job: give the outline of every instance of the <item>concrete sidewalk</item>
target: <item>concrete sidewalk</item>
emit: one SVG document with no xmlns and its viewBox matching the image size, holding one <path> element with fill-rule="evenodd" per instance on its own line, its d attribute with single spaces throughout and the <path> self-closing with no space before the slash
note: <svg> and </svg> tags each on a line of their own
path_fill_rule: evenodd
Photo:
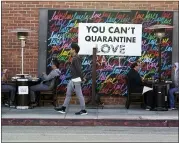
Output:
<svg viewBox="0 0 179 143">
<path fill-rule="evenodd" d="M 48 142 L 48 143 L 57 142 L 61 142 L 65 143 L 66 142 L 70 143 L 75 142 L 79 143 L 81 142 L 85 143 L 86 142 L 91 142 L 95 143 L 100 142 L 108 143 L 117 142 L 126 142 L 130 143 L 135 142 L 154 142 L 159 143 L 164 142 L 168 143 L 173 142 L 178 142 L 178 128 L 176 127 L 132 127 L 110 126 L 57 126 L 2 126 L 2 142 L 20 142 L 24 143 L 29 142 L 39 142 L 43 143 Z"/>
<path fill-rule="evenodd" d="M 178 126 L 178 110 L 168 111 L 147 111 L 137 106 L 131 106 L 128 110 L 125 108 L 121 106 L 105 106 L 104 109 L 99 109 L 101 108 L 95 109 L 87 108 L 88 113 L 89 114 L 84 116 L 76 115 L 75 116 L 75 112 L 79 111 L 80 109 L 78 105 L 70 105 L 67 109 L 67 110 L 66 114 L 61 114 L 55 111 L 53 107 L 37 107 L 33 109 L 29 109 L 25 110 L 15 109 L 6 107 L 2 107 L 2 125 L 66 125 L 80 125 L 87 126 L 100 125 L 104 125 L 131 126 Z"/>
</svg>

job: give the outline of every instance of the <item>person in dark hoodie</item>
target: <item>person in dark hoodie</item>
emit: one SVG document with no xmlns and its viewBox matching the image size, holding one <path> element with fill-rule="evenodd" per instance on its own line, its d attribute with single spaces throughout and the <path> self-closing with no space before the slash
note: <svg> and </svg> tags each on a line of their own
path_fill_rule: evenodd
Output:
<svg viewBox="0 0 179 143">
<path fill-rule="evenodd" d="M 49 90 L 51 83 L 53 78 L 60 75 L 61 73 L 61 72 L 58 67 L 59 67 L 59 62 L 55 59 L 56 60 L 52 60 L 51 67 L 52 68 L 51 72 L 47 75 L 46 73 L 42 73 L 42 78 L 41 76 L 42 81 L 41 83 L 30 87 L 30 93 L 31 107 L 35 106 L 37 105 L 36 101 L 36 97 L 35 92 L 42 91 L 42 90 L 46 91 L 44 90 Z"/>
<path fill-rule="evenodd" d="M 64 103 L 61 108 L 55 108 L 55 110 L 63 114 L 63 112 L 64 114 L 67 106 L 68 106 L 71 99 L 72 92 L 75 91 L 76 94 L 78 98 L 80 103 L 81 109 L 80 111 L 75 113 L 77 115 L 87 115 L 87 111 L 85 109 L 85 103 L 84 96 L 83 96 L 81 87 L 82 77 L 81 62 L 82 62 L 80 57 L 79 57 L 78 53 L 80 49 L 80 48 L 77 44 L 73 43 L 71 45 L 71 49 L 70 54 L 72 57 L 72 61 L 70 67 L 71 75 L 71 79 L 68 84 L 67 87 L 66 97 Z"/>
<path fill-rule="evenodd" d="M 141 78 L 139 73 L 138 72 L 138 71 L 140 67 L 137 62 L 136 62 L 132 64 L 130 68 L 131 68 L 127 75 L 129 81 L 130 87 L 130 92 L 135 93 L 142 93 L 143 89 L 144 86 L 142 82 L 142 78 Z"/>
<path fill-rule="evenodd" d="M 140 65 L 136 62 L 131 65 L 131 69 L 127 75 L 129 81 L 130 91 L 132 93 L 142 93 L 143 91 L 144 86 L 150 87 L 151 86 L 147 84 L 143 82 L 143 81 L 139 73 L 138 72 L 138 71 L 140 67 Z M 143 95 L 144 97 L 146 108 L 146 110 L 152 110 L 150 109 L 154 108 L 154 103 L 153 90 L 149 90 L 151 91 L 148 91 Z"/>
</svg>

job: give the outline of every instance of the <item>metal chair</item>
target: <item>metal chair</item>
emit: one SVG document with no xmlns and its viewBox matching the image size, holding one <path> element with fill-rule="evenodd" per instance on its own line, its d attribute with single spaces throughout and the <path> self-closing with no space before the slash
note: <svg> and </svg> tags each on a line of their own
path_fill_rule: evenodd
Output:
<svg viewBox="0 0 179 143">
<path fill-rule="evenodd" d="M 56 107 L 58 106 L 57 103 L 58 105 L 57 100 L 57 86 L 59 85 L 60 79 L 59 81 L 59 76 L 57 76 L 53 78 L 51 82 L 53 82 L 53 87 L 52 85 L 51 89 L 43 91 L 40 91 L 39 100 L 39 106 L 43 105 L 44 106 L 45 101 L 46 103 L 50 103 L 54 104 L 52 105 Z"/>
<path fill-rule="evenodd" d="M 125 105 L 126 109 L 129 109 L 131 103 L 141 103 L 141 108 L 144 104 L 144 97 L 142 93 L 132 93 L 130 90 L 130 82 L 127 76 L 125 76 L 126 83 L 127 87 L 127 95 L 126 104 Z"/>
</svg>

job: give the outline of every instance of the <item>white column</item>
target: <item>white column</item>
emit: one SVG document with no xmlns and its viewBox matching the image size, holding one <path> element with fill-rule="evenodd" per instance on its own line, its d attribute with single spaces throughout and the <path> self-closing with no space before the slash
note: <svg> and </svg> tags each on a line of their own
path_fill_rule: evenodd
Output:
<svg viewBox="0 0 179 143">
<path fill-rule="evenodd" d="M 23 48 L 25 47 L 25 41 L 23 40 L 21 40 L 21 71 L 22 69 L 21 74 L 24 74 L 24 69 L 23 64 L 24 66 L 23 62 L 24 63 L 23 51 L 24 53 L 23 49 L 24 50 Z"/>
<path fill-rule="evenodd" d="M 24 61 L 23 56 L 23 46 L 21 52 L 22 56 L 21 54 L 22 59 L 21 57 L 22 63 L 21 61 L 22 64 L 21 66 L 22 68 L 21 67 L 22 73 L 23 74 L 23 59 Z"/>
</svg>

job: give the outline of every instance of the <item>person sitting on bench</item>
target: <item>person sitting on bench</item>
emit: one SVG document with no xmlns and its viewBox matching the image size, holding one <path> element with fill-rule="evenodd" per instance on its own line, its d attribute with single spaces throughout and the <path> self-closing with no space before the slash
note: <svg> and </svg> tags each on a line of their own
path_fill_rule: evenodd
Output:
<svg viewBox="0 0 179 143">
<path fill-rule="evenodd" d="M 36 97 L 35 92 L 49 90 L 51 85 L 51 80 L 55 77 L 60 75 L 61 73 L 61 71 L 59 69 L 59 62 L 57 60 L 53 60 L 51 66 L 52 70 L 51 71 L 48 75 L 46 73 L 42 73 L 42 81 L 41 83 L 30 87 L 30 95 L 31 103 L 31 107 L 37 106 L 36 99 Z"/>
<path fill-rule="evenodd" d="M 145 84 L 147 83 L 144 83 L 139 73 L 138 72 L 139 68 L 140 70 L 140 65 L 136 62 L 131 65 L 131 69 L 127 75 L 129 81 L 130 87 L 130 92 L 133 93 L 142 93 L 143 91 L 144 86 L 150 86 Z M 153 94 L 153 90 L 151 90 L 149 91 L 144 93 L 144 101 L 146 106 L 146 110 L 150 110 L 150 109 L 154 108 L 154 101 Z"/>
<path fill-rule="evenodd" d="M 1 86 L 1 92 L 7 92 L 5 91 L 10 92 L 10 102 L 9 104 L 8 102 L 4 104 L 7 106 L 11 106 L 9 107 L 14 106 L 15 96 L 16 90 L 15 86 L 11 85 L 7 83 L 7 76 L 8 70 L 6 69 L 5 68 L 1 74 L 2 79 Z"/>
<path fill-rule="evenodd" d="M 176 62 L 173 67 L 175 73 L 174 74 L 174 87 L 170 89 L 169 90 L 169 103 L 170 109 L 168 110 L 175 110 L 176 108 L 175 109 L 175 104 L 174 93 L 178 91 L 179 91 L 179 77 L 178 73 L 179 75 L 178 69 L 179 71 L 179 63 Z"/>
</svg>

